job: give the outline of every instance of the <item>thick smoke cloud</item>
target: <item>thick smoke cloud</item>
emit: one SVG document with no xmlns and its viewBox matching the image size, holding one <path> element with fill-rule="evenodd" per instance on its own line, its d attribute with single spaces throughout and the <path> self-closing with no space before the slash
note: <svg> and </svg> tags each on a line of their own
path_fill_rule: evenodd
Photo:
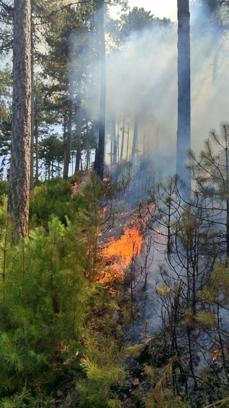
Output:
<svg viewBox="0 0 229 408">
<path fill-rule="evenodd" d="M 210 129 L 219 129 L 219 125 L 223 122 L 227 121 L 229 116 L 229 95 L 227 89 L 227 85 L 229 82 L 229 33 L 221 23 L 219 24 L 209 15 L 206 9 L 202 6 L 193 10 L 192 29 L 192 144 L 194 149 L 198 151 L 202 145 L 203 140 L 207 138 Z"/>
<path fill-rule="evenodd" d="M 112 51 L 108 54 L 106 67 L 107 75 L 107 154 L 109 150 L 109 119 L 114 113 L 119 120 L 124 116 L 128 118 L 129 122 L 133 122 L 136 115 L 140 118 L 140 133 L 144 133 L 143 138 L 148 140 L 148 145 L 154 149 L 170 154 L 175 154 L 176 146 L 177 106 L 177 28 L 176 23 L 172 23 L 170 27 L 155 27 L 150 30 L 133 33 L 120 48 Z M 210 128 L 219 129 L 219 124 L 228 119 L 229 111 L 229 94 L 227 88 L 229 81 L 229 69 L 228 40 L 229 34 L 222 26 L 217 25 L 217 21 L 210 17 L 206 8 L 198 6 L 199 2 L 194 2 L 191 11 L 192 92 L 192 148 L 197 152 L 202 148 L 204 140 L 208 137 Z M 91 86 L 89 90 L 88 107 L 91 116 L 97 117 L 98 99 L 94 96 L 99 93 Z M 94 60 L 89 65 L 95 73 L 98 69 L 98 61 Z M 106 158 L 109 162 L 109 153 Z M 74 76 L 74 69 L 71 74 Z"/>
<path fill-rule="evenodd" d="M 161 146 L 166 147 L 167 142 L 175 141 L 174 136 L 174 131 L 176 127 L 176 112 L 173 100 L 176 96 L 176 35 L 175 28 L 161 30 L 157 28 L 134 34 L 130 37 L 122 47 L 120 51 L 114 53 L 109 57 L 107 67 L 107 90 L 108 112 L 115 112 L 117 116 L 128 115 L 132 118 L 137 115 L 142 122 L 148 121 L 153 127 L 156 123 L 160 130 L 160 134 L 165 135 L 161 139 Z M 148 138 L 153 137 L 149 133 Z"/>
</svg>

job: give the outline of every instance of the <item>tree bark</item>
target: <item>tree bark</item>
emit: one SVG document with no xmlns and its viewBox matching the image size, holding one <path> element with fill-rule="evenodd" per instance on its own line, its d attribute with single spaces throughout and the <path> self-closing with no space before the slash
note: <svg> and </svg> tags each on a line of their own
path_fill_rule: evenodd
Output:
<svg viewBox="0 0 229 408">
<path fill-rule="evenodd" d="M 63 174 L 63 178 L 66 179 L 68 178 L 69 168 L 71 157 L 71 145 L 72 125 L 72 105 L 70 101 L 69 106 L 68 118 L 67 129 L 64 125 L 65 130 L 64 133 L 64 163 Z"/>
<path fill-rule="evenodd" d="M 125 118 L 123 118 L 122 125 L 122 138 L 121 147 L 120 160 L 123 160 L 124 149 L 125 133 L 125 126 L 126 126 L 125 122 Z"/>
<path fill-rule="evenodd" d="M 126 160 L 130 159 L 129 158 L 129 146 L 130 132 L 130 126 L 128 122 L 127 133 L 127 139 L 126 154 Z"/>
<path fill-rule="evenodd" d="M 112 164 L 117 162 L 117 148 L 116 131 L 116 119 L 115 114 L 112 114 L 111 117 L 111 162 Z"/>
<path fill-rule="evenodd" d="M 75 175 L 80 169 L 81 153 L 81 148 L 79 144 L 76 149 L 76 155 L 75 170 Z"/>
<path fill-rule="evenodd" d="M 32 105 L 31 94 L 31 90 L 32 86 L 31 82 L 31 5 L 30 0 L 14 0 L 14 33 L 13 56 L 13 106 L 12 129 L 11 167 L 10 174 L 10 191 L 9 208 L 15 227 L 15 238 L 22 236 L 24 237 L 28 235 L 29 207 L 30 187 L 31 155 L 31 109 Z"/>
<path fill-rule="evenodd" d="M 32 99 L 31 106 L 31 151 L 30 170 L 30 190 L 32 191 L 34 183 L 34 157 L 35 131 L 35 96 L 32 88 L 32 94 L 31 101 Z M 33 71 L 31 74 L 31 82 L 33 86 Z"/>
<path fill-rule="evenodd" d="M 226 174 L 226 195 L 228 198 L 229 192 L 229 152 L 227 134 L 225 133 L 226 146 L 225 148 Z M 228 259 L 229 257 L 229 200 L 227 197 L 226 204 L 226 252 Z"/>
<path fill-rule="evenodd" d="M 137 155 L 138 145 L 138 135 L 139 127 L 138 118 L 136 115 L 134 123 L 134 133 L 133 137 L 132 154 L 132 161 L 135 161 Z"/>
<path fill-rule="evenodd" d="M 189 198 L 191 193 L 191 174 L 187 167 L 187 155 L 191 147 L 191 73 L 190 38 L 190 19 L 189 0 L 177 0 L 178 18 L 178 116 L 177 139 L 177 166 L 176 171 L 178 178 L 178 184 L 180 191 L 184 197 Z"/>
<path fill-rule="evenodd" d="M 31 105 L 31 155 L 30 167 L 31 165 L 30 174 L 30 189 L 32 192 L 34 180 L 33 178 L 34 176 L 34 141 L 35 134 L 34 136 L 35 110 L 35 99 L 34 86 L 34 46 L 33 35 L 35 32 L 35 27 L 33 23 L 32 12 L 32 8 L 31 11 Z"/>
<path fill-rule="evenodd" d="M 116 151 L 117 147 L 116 142 L 116 123 L 115 116 L 116 115 L 112 114 L 110 120 L 111 139 L 111 164 L 115 163 L 116 161 Z"/>
<path fill-rule="evenodd" d="M 104 172 L 105 140 L 105 123 L 106 101 L 106 79 L 105 42 L 105 30 L 104 26 L 105 14 L 105 7 L 104 0 L 97 0 L 96 5 L 97 10 L 96 11 L 97 16 L 96 26 L 97 24 L 98 42 L 98 52 L 100 61 L 100 98 L 99 109 L 98 132 L 98 138 L 99 136 L 97 151 L 96 149 L 95 170 L 99 178 L 103 179 Z"/>
<path fill-rule="evenodd" d="M 39 178 L 39 131 L 38 120 L 39 119 L 35 118 L 34 125 L 34 134 L 35 152 L 35 179 L 36 183 L 38 182 Z"/>
</svg>

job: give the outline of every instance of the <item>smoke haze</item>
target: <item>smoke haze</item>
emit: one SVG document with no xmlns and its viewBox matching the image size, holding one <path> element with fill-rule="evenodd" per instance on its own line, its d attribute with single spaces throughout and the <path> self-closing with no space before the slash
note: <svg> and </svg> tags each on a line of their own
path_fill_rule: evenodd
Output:
<svg viewBox="0 0 229 408">
<path fill-rule="evenodd" d="M 175 155 L 177 123 L 177 26 L 175 22 L 168 27 L 159 26 L 132 34 L 121 47 L 110 52 L 107 58 L 107 122 L 106 159 L 109 164 L 110 135 L 109 124 L 110 117 L 115 115 L 117 121 L 126 118 L 132 129 L 134 120 L 138 116 L 140 124 L 139 129 L 140 151 L 147 150 L 148 154 L 163 152 L 163 154 Z M 219 124 L 228 119 L 229 95 L 227 89 L 229 78 L 228 32 L 218 25 L 214 19 L 210 19 L 207 9 L 194 4 L 191 13 L 192 94 L 192 148 L 197 152 L 201 149 L 203 142 L 208 136 L 210 128 L 219 129 Z M 91 117 L 96 118 L 97 114 L 98 100 L 95 96 L 99 92 L 92 86 L 89 92 L 88 104 L 87 108 Z M 94 60 L 89 66 L 97 71 L 98 61 Z M 74 78 L 75 73 L 73 68 L 71 74 Z M 131 133 L 133 139 L 133 129 Z"/>
</svg>

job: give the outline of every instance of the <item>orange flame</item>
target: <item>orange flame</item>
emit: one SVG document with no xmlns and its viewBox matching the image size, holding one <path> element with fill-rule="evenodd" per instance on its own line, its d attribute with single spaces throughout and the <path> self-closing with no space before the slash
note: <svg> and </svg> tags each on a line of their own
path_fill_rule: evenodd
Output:
<svg viewBox="0 0 229 408">
<path fill-rule="evenodd" d="M 123 278 L 125 271 L 131 263 L 136 256 L 140 255 L 141 250 L 143 243 L 143 237 L 138 226 L 133 226 L 126 229 L 121 237 L 117 239 L 111 239 L 102 249 L 100 254 L 104 265 L 104 271 L 103 275 L 99 277 L 99 282 L 105 284 L 113 282 Z"/>
</svg>

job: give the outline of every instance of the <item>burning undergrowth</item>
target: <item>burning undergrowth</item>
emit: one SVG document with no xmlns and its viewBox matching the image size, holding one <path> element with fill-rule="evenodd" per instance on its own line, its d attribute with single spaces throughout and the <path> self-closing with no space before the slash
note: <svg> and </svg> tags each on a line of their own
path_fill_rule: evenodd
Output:
<svg viewBox="0 0 229 408">
<path fill-rule="evenodd" d="M 102 271 L 98 279 L 100 283 L 111 286 L 113 284 L 123 281 L 128 270 L 136 258 L 136 257 L 140 256 L 144 242 L 144 238 L 145 226 L 143 221 L 136 210 L 128 211 L 116 211 L 116 214 L 111 215 L 112 222 L 104 233 L 101 238 L 99 253 L 99 259 Z M 104 211 L 112 211 L 111 209 L 107 209 Z"/>
<path fill-rule="evenodd" d="M 146 331 L 144 327 L 148 325 L 152 327 L 145 321 L 152 320 L 152 316 L 148 316 L 151 305 L 148 300 L 152 298 L 152 285 L 149 284 L 150 280 L 149 271 L 153 262 L 153 255 L 152 251 L 153 245 L 152 238 L 152 234 L 149 228 L 149 222 L 154 211 L 154 205 L 147 205 L 147 199 L 144 200 L 145 204 L 129 202 L 128 198 L 127 189 L 121 198 L 120 192 L 110 201 L 107 200 L 102 209 L 103 219 L 104 220 L 99 239 L 98 258 L 100 268 L 100 272 L 97 279 L 98 283 L 108 288 L 111 294 L 115 294 L 120 293 L 120 302 L 125 304 L 127 312 L 127 320 L 125 326 L 126 338 L 133 342 L 145 336 Z M 145 198 L 147 192 L 144 190 Z M 134 184 L 134 179 L 130 184 Z"/>
</svg>

